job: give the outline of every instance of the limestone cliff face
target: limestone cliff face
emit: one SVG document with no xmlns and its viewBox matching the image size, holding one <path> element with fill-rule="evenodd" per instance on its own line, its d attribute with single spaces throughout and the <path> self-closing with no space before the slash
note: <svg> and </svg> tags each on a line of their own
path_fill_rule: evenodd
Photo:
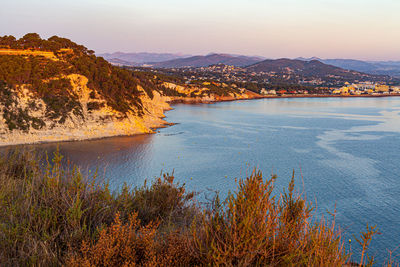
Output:
<svg viewBox="0 0 400 267">
<path fill-rule="evenodd" d="M 143 108 L 143 115 L 138 115 L 132 111 L 125 114 L 119 112 L 110 107 L 104 99 L 95 91 L 87 87 L 88 79 L 84 76 L 76 74 L 72 74 L 65 77 L 70 80 L 75 95 L 80 105 L 80 112 L 69 112 L 62 123 L 55 123 L 53 119 L 48 116 L 47 104 L 43 100 L 35 95 L 23 85 L 11 90 L 10 102 L 0 104 L 0 146 L 44 142 L 89 139 L 122 135 L 130 135 L 153 132 L 154 128 L 163 126 L 168 123 L 162 119 L 164 116 L 163 111 L 170 109 L 168 102 L 172 99 L 162 96 L 154 90 L 154 97 L 151 99 L 147 94 L 143 93 L 140 97 Z M 5 110 L 12 114 L 18 114 L 17 120 L 31 120 L 39 123 L 39 127 L 27 127 L 30 129 L 10 129 L 9 124 L 7 124 Z M 139 86 L 138 90 L 144 90 Z M 136 106 L 131 108 L 135 110 Z"/>
</svg>

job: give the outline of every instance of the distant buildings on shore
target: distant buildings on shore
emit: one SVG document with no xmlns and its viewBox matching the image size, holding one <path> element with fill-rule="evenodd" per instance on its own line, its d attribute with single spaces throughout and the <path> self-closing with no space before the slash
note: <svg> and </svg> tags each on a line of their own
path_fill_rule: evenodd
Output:
<svg viewBox="0 0 400 267">
<path fill-rule="evenodd" d="M 346 82 L 344 87 L 338 88 L 332 90 L 332 94 L 341 95 L 355 95 L 368 94 L 372 95 L 385 94 L 399 94 L 400 92 L 400 86 L 390 86 L 385 84 L 368 82 L 364 82 L 349 84 L 351 83 Z"/>
<path fill-rule="evenodd" d="M 288 90 L 284 89 L 276 90 L 272 89 L 270 90 L 263 88 L 262 88 L 260 92 L 261 95 L 289 95 L 287 94 L 291 95 L 300 94 L 307 95 L 309 94 L 308 90 Z"/>
<path fill-rule="evenodd" d="M 351 95 L 383 95 L 387 94 L 388 95 L 393 94 L 395 95 L 400 94 L 400 86 L 390 86 L 385 84 L 379 83 L 367 82 L 353 83 L 351 84 L 346 81 L 345 85 L 339 88 L 334 88 L 320 87 L 325 91 L 320 93 L 324 95 L 328 94 L 337 95 L 344 95 L 342 96 Z M 271 90 L 266 88 L 262 88 L 259 94 L 266 95 L 295 95 L 293 94 L 302 95 L 306 95 L 310 93 L 306 90 L 286 90 L 282 89 L 278 90 Z"/>
</svg>

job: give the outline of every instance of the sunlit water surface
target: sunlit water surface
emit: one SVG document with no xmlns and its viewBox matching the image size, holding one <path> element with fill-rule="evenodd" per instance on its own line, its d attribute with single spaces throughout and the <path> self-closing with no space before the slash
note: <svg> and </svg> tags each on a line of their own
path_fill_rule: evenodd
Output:
<svg viewBox="0 0 400 267">
<path fill-rule="evenodd" d="M 219 190 L 223 196 L 230 190 L 235 190 L 235 178 L 245 177 L 254 167 L 261 169 L 267 177 L 273 173 L 278 175 L 277 190 L 288 185 L 294 168 L 300 191 L 304 189 L 309 200 L 316 201 L 318 206 L 317 217 L 337 207 L 337 223 L 345 230 L 346 240 L 365 228 L 366 223 L 378 225 L 381 234 L 373 240 L 371 252 L 381 262 L 387 257 L 386 249 L 395 249 L 400 243 L 400 98 L 326 98 L 270 99 L 195 105 L 175 105 L 174 110 L 167 112 L 167 120 L 178 125 L 159 130 L 158 134 L 110 138 L 100 140 L 37 145 L 33 146 L 40 150 L 54 151 L 58 144 L 62 154 L 80 167 L 86 173 L 92 172 L 97 168 L 102 177 L 106 177 L 114 189 L 118 189 L 125 182 L 131 185 L 142 185 L 145 180 L 159 176 L 161 171 L 174 173 L 178 182 L 186 184 L 189 189 L 201 192 L 200 199 L 205 199 L 214 190 Z"/>
</svg>

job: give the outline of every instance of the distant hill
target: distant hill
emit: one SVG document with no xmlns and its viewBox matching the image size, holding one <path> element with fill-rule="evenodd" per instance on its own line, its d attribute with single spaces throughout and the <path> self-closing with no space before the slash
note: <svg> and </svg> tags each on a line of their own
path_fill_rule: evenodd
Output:
<svg viewBox="0 0 400 267">
<path fill-rule="evenodd" d="M 258 72 L 278 72 L 276 73 L 284 72 L 288 72 L 301 73 L 306 76 L 311 76 L 316 74 L 325 75 L 331 74 L 333 75 L 338 74 L 342 74 L 347 71 L 337 67 L 330 65 L 325 64 L 317 60 L 306 61 L 300 60 L 295 60 L 283 58 L 274 60 L 270 59 L 265 60 L 247 67 L 248 70 Z"/>
<path fill-rule="evenodd" d="M 159 62 L 177 59 L 181 58 L 190 57 L 191 55 L 176 54 L 170 53 L 149 53 L 145 52 L 139 53 L 131 53 L 116 52 L 112 53 L 106 53 L 97 55 L 102 57 L 111 63 L 118 63 L 118 60 L 129 66 L 133 66 L 145 63 L 152 62 Z"/>
<path fill-rule="evenodd" d="M 265 60 L 247 67 L 248 71 L 263 72 L 275 72 L 279 74 L 292 74 L 301 76 L 306 77 L 328 77 L 337 76 L 342 78 L 351 80 L 358 79 L 362 80 L 369 79 L 373 80 L 378 79 L 382 79 L 386 77 L 382 76 L 362 73 L 357 71 L 350 70 L 337 67 L 332 65 L 326 64 L 317 60 L 306 61 L 298 59 L 291 59 L 281 58 L 283 59 L 269 60 Z"/>
<path fill-rule="evenodd" d="M 375 68 L 373 64 L 363 61 L 359 60 L 345 59 L 320 59 L 321 62 L 345 69 L 359 71 L 368 73 L 369 72 Z"/>
<path fill-rule="evenodd" d="M 221 64 L 239 66 L 241 67 L 246 66 L 253 64 L 262 60 L 262 58 L 258 57 L 240 56 L 225 54 L 210 54 L 203 56 L 196 56 L 185 58 L 177 59 L 156 63 L 150 64 L 156 68 L 170 68 L 193 67 L 205 67 L 216 64 Z"/>
<path fill-rule="evenodd" d="M 134 62 L 127 61 L 117 58 L 109 58 L 111 59 L 106 59 L 107 61 L 113 65 L 118 66 L 140 66 L 141 64 Z"/>
<path fill-rule="evenodd" d="M 376 75 L 387 75 L 395 77 L 400 77 L 400 61 L 366 61 L 350 59 L 317 59 L 325 64 L 328 64 L 345 69 L 358 71 Z M 317 58 L 298 58 L 299 60 L 308 61 L 312 59 L 316 59 Z"/>
</svg>

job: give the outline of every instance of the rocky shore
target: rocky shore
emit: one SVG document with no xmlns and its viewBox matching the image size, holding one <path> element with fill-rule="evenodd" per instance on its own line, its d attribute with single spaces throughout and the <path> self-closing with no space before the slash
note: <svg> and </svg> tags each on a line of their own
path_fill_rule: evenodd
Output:
<svg viewBox="0 0 400 267">
<path fill-rule="evenodd" d="M 103 105 L 99 110 L 88 110 L 88 103 L 94 100 L 89 98 L 93 90 L 87 87 L 88 80 L 85 76 L 73 74 L 67 77 L 71 81 L 72 85 L 82 107 L 83 116 L 79 116 L 71 113 L 63 124 L 56 124 L 46 117 L 46 105 L 42 100 L 35 97 L 22 87 L 18 89 L 15 109 L 27 110 L 29 103 L 35 102 L 36 106 L 42 107 L 34 111 L 30 110 L 28 115 L 43 119 L 46 126 L 40 129 L 36 129 L 30 128 L 29 131 L 17 130 L 8 130 L 4 116 L 1 116 L 0 123 L 0 146 L 5 146 L 66 141 L 76 141 L 103 138 L 117 136 L 128 136 L 132 135 L 154 133 L 154 129 L 165 127 L 173 124 L 165 120 L 164 112 L 171 109 L 170 104 L 177 103 L 185 103 L 189 104 L 202 103 L 214 103 L 224 101 L 230 101 L 248 99 L 256 99 L 263 98 L 259 95 L 249 91 L 234 95 L 220 96 L 212 94 L 200 97 L 163 96 L 157 91 L 153 91 L 153 97 L 151 98 L 145 93 L 140 97 L 143 107 L 144 114 L 140 116 L 133 113 L 128 113 L 123 116 L 106 104 L 102 99 L 96 100 Z"/>
</svg>

